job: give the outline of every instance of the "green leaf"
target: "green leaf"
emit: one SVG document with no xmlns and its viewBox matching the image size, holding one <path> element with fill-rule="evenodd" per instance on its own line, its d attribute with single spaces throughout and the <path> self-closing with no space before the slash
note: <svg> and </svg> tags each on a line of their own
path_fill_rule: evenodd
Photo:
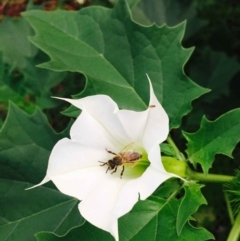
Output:
<svg viewBox="0 0 240 241">
<path fill-rule="evenodd" d="M 194 214 L 197 210 L 199 206 L 203 204 L 207 204 L 207 202 L 202 194 L 200 189 L 204 186 L 193 182 L 186 182 L 184 185 L 185 192 L 185 196 L 181 199 L 181 203 L 178 210 L 177 221 L 177 231 L 178 235 L 180 235 L 183 227 L 189 219 L 190 215 Z"/>
<path fill-rule="evenodd" d="M 133 241 L 142 240 L 151 240 L 155 241 L 160 240 L 193 241 L 191 240 L 200 241 L 211 239 L 214 239 L 211 233 L 203 229 L 194 228 L 191 224 L 184 222 L 181 234 L 177 234 L 176 224 L 178 216 L 178 211 L 181 207 L 182 203 L 182 199 L 176 199 L 175 196 L 179 192 L 181 187 L 177 179 L 173 178 L 166 182 L 145 201 L 139 201 L 129 213 L 119 219 L 120 241 L 127 241 L 129 240 Z"/>
<path fill-rule="evenodd" d="M 137 3 L 138 5 L 138 1 L 139 2 L 142 0 L 127 0 L 127 2 L 129 6 L 129 8 L 133 8 Z"/>
<path fill-rule="evenodd" d="M 4 62 L 5 62 L 16 67 L 20 67 L 20 68 L 24 67 L 26 63 L 25 61 L 26 57 L 33 57 L 37 52 L 37 48 L 28 41 L 27 36 L 32 35 L 33 31 L 30 26 L 24 18 L 14 19 L 5 17 L 1 23 L 0 26 L 0 51 L 3 51 Z"/>
<path fill-rule="evenodd" d="M 207 231 L 203 229 L 199 229 L 194 227 L 188 223 L 184 226 L 182 230 L 181 235 L 178 236 L 176 230 L 176 216 L 180 204 L 180 200 L 172 199 L 165 201 L 159 198 L 155 201 L 151 200 L 141 201 L 137 203 L 134 208 L 131 212 L 120 219 L 120 240 L 125 241 L 132 240 L 130 241 L 145 240 L 151 240 L 155 241 L 160 240 L 188 241 L 193 241 L 191 240 L 199 241 L 208 240 L 214 237 Z"/>
<path fill-rule="evenodd" d="M 184 49 L 180 43 L 183 37 L 185 27 L 185 23 L 180 24 L 172 28 L 165 26 L 159 27 L 155 25 L 148 27 L 144 27 L 133 22 L 126 2 L 122 0 L 117 3 L 113 9 L 109 9 L 101 7 L 91 7 L 85 8 L 78 12 L 57 11 L 49 13 L 41 11 L 30 11 L 23 14 L 36 31 L 36 35 L 31 37 L 31 41 L 50 56 L 51 60 L 40 66 L 58 71 L 71 71 L 83 73 L 87 78 L 87 84 L 85 90 L 80 94 L 75 96 L 75 98 L 80 98 L 87 95 L 102 94 L 108 95 L 114 99 L 121 108 L 128 109 L 141 110 L 145 109 L 149 101 L 149 88 L 146 73 L 150 76 L 156 94 L 159 100 L 163 105 L 169 115 L 171 123 L 171 127 L 179 127 L 182 116 L 187 114 L 191 109 L 191 101 L 196 98 L 209 91 L 194 84 L 182 71 L 184 65 L 190 56 L 192 49 Z M 73 112 L 73 117 L 77 114 Z"/>
<path fill-rule="evenodd" d="M 150 200 L 140 201 L 135 205 L 132 211 L 119 219 L 119 231 L 120 241 L 126 241 L 149 240 L 154 241 L 163 240 L 186 241 L 202 241 L 212 239 L 214 239 L 211 233 L 205 230 L 192 227 L 189 223 L 185 224 L 179 237 L 177 234 L 176 229 L 176 215 L 181 201 L 170 197 L 168 200 L 151 195 Z M 114 239 L 109 234 L 98 229 L 86 222 L 84 225 L 72 230 L 64 237 L 57 237 L 56 235 L 49 233 L 40 233 L 36 235 L 38 240 L 39 241 L 70 241 L 85 240 L 87 236 L 89 240 L 100 241 L 105 240 L 109 241 Z"/>
<path fill-rule="evenodd" d="M 179 190 L 181 188 L 179 182 L 179 180 L 175 178 L 170 178 L 162 184 L 160 186 L 149 198 L 150 200 L 153 197 L 157 197 L 157 198 L 161 197 L 166 199 L 168 198 L 174 193 L 176 194 Z"/>
<path fill-rule="evenodd" d="M 165 143 L 161 143 L 160 146 L 161 152 L 169 156 L 174 156 L 175 158 L 176 154 L 174 150 L 170 144 Z"/>
<path fill-rule="evenodd" d="M 46 59 L 46 55 L 41 52 L 37 54 L 36 58 L 25 59 L 25 67 L 19 71 L 19 69 L 11 70 L 11 66 L 4 64 L 0 54 L 0 102 L 4 103 L 7 107 L 9 99 L 10 100 L 29 113 L 33 113 L 34 110 L 37 104 L 41 109 L 51 108 L 56 106 L 60 104 L 60 102 L 52 98 L 51 97 L 51 88 L 63 80 L 67 76 L 66 73 L 61 73 L 39 68 L 35 66 L 41 60 Z"/>
<path fill-rule="evenodd" d="M 26 191 L 25 189 L 41 181 L 45 175 L 48 160 L 50 152 L 54 145 L 59 139 L 68 134 L 68 129 L 59 134 L 55 133 L 48 123 L 46 118 L 38 108 L 32 117 L 28 115 L 17 107 L 11 104 L 6 121 L 0 133 L 0 228 L 0 240 L 8 240 L 15 241 L 24 240 L 35 241 L 34 233 L 44 230 L 54 232 L 63 235 L 71 228 L 82 224 L 83 220 L 78 210 L 78 200 L 64 195 L 54 189 L 56 188 L 39 187 Z"/>
<path fill-rule="evenodd" d="M 46 117 L 38 108 L 32 117 L 28 115 L 13 104 L 10 104 L 8 115 L 5 123 L 0 133 L 0 178 L 3 178 L 30 182 L 34 184 L 40 182 L 45 175 L 49 156 L 52 149 L 56 142 L 63 137 L 67 136 L 69 130 L 67 129 L 62 133 L 56 134 L 48 123 Z"/>
<path fill-rule="evenodd" d="M 6 65 L 4 64 L 3 59 L 3 55 L 0 51 L 0 100 L 1 104 L 3 104 L 7 105 L 10 98 L 11 98 L 11 100 L 17 103 L 22 103 L 24 102 L 23 83 L 18 83 L 20 82 L 18 77 L 14 77 L 14 74 L 12 73 L 8 73 L 10 72 Z"/>
<path fill-rule="evenodd" d="M 133 19 L 142 24 L 146 24 L 151 23 L 155 23 L 161 26 L 162 25 L 166 24 L 170 26 L 174 26 L 178 24 L 183 21 L 187 20 L 187 27 L 185 35 L 190 36 L 197 32 L 202 26 L 206 24 L 204 20 L 197 18 L 197 7 L 198 1 L 196 0 L 187 1 L 165 0 L 143 0 L 133 8 Z M 138 17 L 138 15 L 136 19 L 136 13 L 140 11 L 143 12 L 147 18 L 147 21 Z"/>
<path fill-rule="evenodd" d="M 87 222 L 85 222 L 85 224 L 80 227 L 76 228 L 75 228 L 69 232 L 66 236 L 60 237 L 57 236 L 52 233 L 44 232 L 40 232 L 35 235 L 38 241 L 76 241 L 81 240 L 94 241 L 98 240 L 101 241 L 114 241 L 114 238 L 108 233 L 100 229 L 98 229 L 94 226 Z"/>
<path fill-rule="evenodd" d="M 0 203 L 1 207 L 0 214 L 0 240 L 11 240 L 11 241 L 28 240 L 35 241 L 34 234 L 42 230 L 51 231 L 63 235 L 72 227 L 82 223 L 78 209 L 78 200 L 68 197 L 53 189 L 44 187 L 40 187 L 30 190 L 24 190 L 29 187 L 29 183 L 9 180 L 0 179 Z"/>
<path fill-rule="evenodd" d="M 67 75 L 67 73 L 63 72 L 57 72 L 46 69 L 44 69 L 36 67 L 36 65 L 43 61 L 47 60 L 46 55 L 39 51 L 35 58 L 27 59 L 26 61 L 26 65 L 22 71 L 23 71 L 25 84 L 25 89 L 32 93 L 35 97 L 36 98 L 37 106 L 38 106 L 43 109 L 55 107 L 60 103 L 51 97 L 52 96 L 51 89 L 52 88 L 62 81 Z"/>
<path fill-rule="evenodd" d="M 187 147 L 187 152 L 189 156 L 189 159 L 195 166 L 198 162 L 202 166 L 204 173 L 207 174 L 209 169 L 212 165 L 214 158 L 216 154 L 224 154 L 232 158 L 232 152 L 234 148 L 239 141 L 240 137 L 237 133 L 240 133 L 240 124 L 239 119 L 240 113 L 240 109 L 236 109 L 226 113 L 214 121 L 208 121 L 204 116 L 202 120 L 200 129 L 195 133 L 183 133 L 186 138 L 188 142 Z"/>
<path fill-rule="evenodd" d="M 212 101 L 212 100 L 217 98 L 223 95 L 229 95 L 229 83 L 234 75 L 240 70 L 240 66 L 237 60 L 233 57 L 228 57 L 225 53 L 214 51 L 209 48 L 205 48 L 195 53 L 189 64 L 189 76 L 193 79 L 199 84 L 203 86 L 212 90 L 209 94 L 205 96 L 204 100 Z"/>
</svg>

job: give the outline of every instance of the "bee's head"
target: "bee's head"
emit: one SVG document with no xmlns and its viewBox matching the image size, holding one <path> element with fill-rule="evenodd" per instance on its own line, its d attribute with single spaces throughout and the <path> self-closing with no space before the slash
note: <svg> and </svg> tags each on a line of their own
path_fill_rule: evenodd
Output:
<svg viewBox="0 0 240 241">
<path fill-rule="evenodd" d="M 111 170 L 115 168 L 116 166 L 115 162 L 113 160 L 109 160 L 107 163 L 109 169 Z"/>
</svg>

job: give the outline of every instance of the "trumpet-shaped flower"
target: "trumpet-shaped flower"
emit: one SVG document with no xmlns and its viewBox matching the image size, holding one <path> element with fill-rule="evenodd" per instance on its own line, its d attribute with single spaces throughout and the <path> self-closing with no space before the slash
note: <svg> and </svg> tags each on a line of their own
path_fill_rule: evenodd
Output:
<svg viewBox="0 0 240 241">
<path fill-rule="evenodd" d="M 156 189 L 159 185 L 169 178 L 175 176 L 165 171 L 161 160 L 159 144 L 166 139 L 169 131 L 169 121 L 168 117 L 155 95 L 149 79 L 150 89 L 150 100 L 149 107 L 145 111 L 139 112 L 128 110 L 120 110 L 115 102 L 109 97 L 105 95 L 99 95 L 91 96 L 80 99 L 63 99 L 82 110 L 81 113 L 72 126 L 70 132 L 71 139 L 65 138 L 59 141 L 54 147 L 50 156 L 46 176 L 40 185 L 50 180 L 52 180 L 57 187 L 62 193 L 75 197 L 80 200 L 79 209 L 82 216 L 91 223 L 99 228 L 110 232 L 118 241 L 118 218 L 129 212 L 132 208 L 139 198 L 143 200 L 150 196 Z"/>
</svg>

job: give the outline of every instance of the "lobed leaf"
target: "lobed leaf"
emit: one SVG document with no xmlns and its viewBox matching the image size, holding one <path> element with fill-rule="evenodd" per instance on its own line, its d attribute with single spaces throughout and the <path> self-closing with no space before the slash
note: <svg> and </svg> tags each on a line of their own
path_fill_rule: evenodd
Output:
<svg viewBox="0 0 240 241">
<path fill-rule="evenodd" d="M 34 184 L 40 182 L 45 175 L 49 156 L 53 147 L 58 140 L 67 135 L 69 130 L 67 129 L 62 133 L 56 134 L 48 123 L 46 117 L 38 108 L 32 117 L 28 115 L 13 104 L 10 104 L 8 115 L 4 125 L 0 133 L 0 178 L 22 181 L 26 181 Z"/>
<path fill-rule="evenodd" d="M 189 219 L 190 216 L 196 212 L 199 206 L 203 204 L 207 204 L 207 202 L 200 190 L 203 186 L 193 182 L 188 182 L 184 184 L 185 194 L 181 201 L 178 211 L 177 220 L 177 231 L 178 235 L 180 235 L 183 227 Z"/>
<path fill-rule="evenodd" d="M 37 106 L 43 109 L 49 108 L 56 107 L 59 102 L 52 98 L 51 99 L 52 94 L 51 89 L 52 88 L 61 82 L 64 78 L 69 77 L 66 72 L 61 72 L 61 73 L 53 71 L 46 69 L 42 69 L 35 66 L 40 63 L 39 62 L 43 61 L 47 59 L 45 55 L 40 50 L 39 52 L 36 56 L 36 58 L 27 59 L 26 62 L 26 66 L 22 69 L 23 72 L 25 84 L 25 89 L 27 90 L 35 96 Z"/>
<path fill-rule="evenodd" d="M 36 32 L 35 36 L 30 38 L 33 43 L 49 55 L 52 60 L 40 66 L 58 71 L 70 71 L 83 73 L 87 79 L 87 83 L 84 91 L 73 98 L 80 98 L 88 95 L 101 94 L 105 94 L 111 96 L 118 104 L 121 108 L 128 109 L 141 110 L 145 109 L 148 104 L 149 94 L 149 89 L 146 74 L 151 78 L 156 95 L 169 115 L 172 128 L 180 125 L 182 116 L 187 114 L 191 109 L 191 101 L 197 98 L 208 91 L 192 82 L 183 72 L 183 67 L 190 56 L 192 49 L 184 49 L 181 44 L 185 28 L 185 22 L 174 27 L 168 27 L 164 25 L 160 27 L 156 25 L 145 27 L 133 22 L 126 1 L 122 0 L 117 3 L 113 9 L 108 9 L 101 7 L 91 7 L 85 8 L 78 12 L 57 11 L 49 13 L 41 11 L 29 11 L 22 14 L 30 23 Z M 71 116 L 75 116 L 79 114 L 75 108 L 70 108 L 67 113 Z"/>
<path fill-rule="evenodd" d="M 68 135 L 68 129 L 59 134 L 55 133 L 48 123 L 46 118 L 38 108 L 32 117 L 28 115 L 13 104 L 10 104 L 9 113 L 0 134 L 0 235 L 0 240 L 11 241 L 17 241 L 22 240 L 31 241 L 35 241 L 34 233 L 45 230 L 57 233 L 63 235 L 71 228 L 82 224 L 83 220 L 78 210 L 78 201 L 74 198 L 66 196 L 56 190 L 53 186 L 45 187 L 40 187 L 30 190 L 25 189 L 42 180 L 45 175 L 48 160 L 51 150 L 56 142 L 61 138 Z"/>
<path fill-rule="evenodd" d="M 160 147 L 161 152 L 165 154 L 166 155 L 175 157 L 176 155 L 176 154 L 173 148 L 170 144 L 164 143 L 162 143 L 161 142 Z"/>
<path fill-rule="evenodd" d="M 23 83 L 20 83 L 20 84 L 10 75 L 9 71 L 6 71 L 6 67 L 4 62 L 3 59 L 3 54 L 4 53 L 0 52 L 0 100 L 1 104 L 3 104 L 7 105 L 8 102 L 11 97 L 11 100 L 17 103 L 22 102 L 23 102 L 24 97 L 22 93 L 23 85 Z"/>
<path fill-rule="evenodd" d="M 102 230 L 97 228 L 86 221 L 85 224 L 78 228 L 76 228 L 72 229 L 69 233 L 64 236 L 60 237 L 53 234 L 54 233 L 46 232 L 40 232 L 35 235 L 37 240 L 40 241 L 76 241 L 80 240 L 95 241 L 99 240 L 103 241 L 114 241 L 114 238 L 108 233 Z"/>
<path fill-rule="evenodd" d="M 204 49 L 194 54 L 189 65 L 189 76 L 195 80 L 199 84 L 203 86 L 212 90 L 209 94 L 205 96 L 204 100 L 209 102 L 213 100 L 218 98 L 223 95 L 229 95 L 229 83 L 233 77 L 239 70 L 240 66 L 236 58 L 232 57 L 228 57 L 225 53 L 221 52 L 214 51 L 209 48 Z"/>
<path fill-rule="evenodd" d="M 132 211 L 128 214 L 119 219 L 120 241 L 125 241 L 132 240 L 130 241 L 141 240 L 150 240 L 154 241 L 161 240 L 188 241 L 193 241 L 191 240 L 200 241 L 214 239 L 212 234 L 206 230 L 201 228 L 196 228 L 187 222 L 183 226 L 181 234 L 177 235 L 176 224 L 177 214 L 181 201 L 171 197 L 171 195 L 167 200 L 161 198 L 152 196 L 151 200 L 140 201 L 135 205 Z"/>
<path fill-rule="evenodd" d="M 20 241 L 18 240 L 35 241 L 34 234 L 40 231 L 50 231 L 59 234 L 65 234 L 71 227 L 80 225 L 83 221 L 78 210 L 78 199 L 68 197 L 53 189 L 44 187 L 40 187 L 29 190 L 24 190 L 29 187 L 29 183 L 11 180 L 0 179 L 0 203 L 1 207 L 0 214 L 0 240 L 11 241 Z"/>
<path fill-rule="evenodd" d="M 33 33 L 32 29 L 26 20 L 22 18 L 16 19 L 9 18 L 5 17 L 0 25 L 0 49 L 3 53 L 4 61 L 5 62 L 16 67 L 23 68 L 26 63 L 26 58 L 34 57 L 37 52 L 37 48 L 28 41 L 27 37 Z"/>
<path fill-rule="evenodd" d="M 232 152 L 234 148 L 240 140 L 240 124 L 239 119 L 240 113 L 240 109 L 236 109 L 228 112 L 224 114 L 214 121 L 209 121 L 203 116 L 200 129 L 194 133 L 183 133 L 186 138 L 188 142 L 187 147 L 187 152 L 189 156 L 189 159 L 195 166 L 198 162 L 202 166 L 204 173 L 207 174 L 209 169 L 214 161 L 214 156 L 217 154 L 223 154 L 232 157 Z"/>
<path fill-rule="evenodd" d="M 176 214 L 181 201 L 174 199 L 167 200 L 157 197 L 151 197 L 151 200 L 139 201 L 134 207 L 132 211 L 119 219 L 119 227 L 120 241 L 136 241 L 143 240 L 154 241 L 163 240 L 186 241 L 193 241 L 191 240 L 200 241 L 214 239 L 214 237 L 207 230 L 195 228 L 188 223 L 184 225 L 180 236 L 177 235 L 176 228 Z M 77 228 L 72 230 L 64 237 L 59 237 L 51 233 L 38 233 L 36 236 L 39 241 L 71 241 L 84 240 L 87 236 L 89 240 L 99 241 L 103 240 L 112 241 L 113 239 L 111 235 L 96 228 L 86 222 L 83 226 Z"/>
<path fill-rule="evenodd" d="M 174 26 L 178 24 L 183 21 L 187 20 L 187 27 L 185 35 L 185 38 L 191 36 L 199 30 L 207 22 L 197 17 L 197 6 L 198 0 L 186 1 L 164 0 L 142 0 L 138 5 L 133 8 L 133 13 L 134 19 L 139 20 L 141 24 L 146 24 L 146 20 L 138 17 L 138 15 L 135 19 L 135 12 L 142 11 L 146 15 L 148 22 L 152 23 L 156 22 L 159 26 L 166 24 L 170 26 Z"/>
</svg>

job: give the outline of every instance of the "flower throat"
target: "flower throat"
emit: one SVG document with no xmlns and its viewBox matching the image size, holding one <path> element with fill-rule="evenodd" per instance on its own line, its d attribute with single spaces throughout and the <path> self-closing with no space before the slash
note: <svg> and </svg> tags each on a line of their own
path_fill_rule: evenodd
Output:
<svg viewBox="0 0 240 241">
<path fill-rule="evenodd" d="M 119 153 L 115 153 L 107 149 L 106 150 L 106 151 L 111 154 L 115 156 L 114 157 L 106 162 L 104 162 L 98 161 L 102 163 L 104 163 L 100 166 L 105 166 L 106 164 L 107 168 L 106 172 L 107 174 L 108 170 L 114 170 L 110 173 L 112 174 L 116 172 L 119 166 L 122 166 L 122 170 L 120 174 L 121 179 L 125 171 L 125 166 L 127 170 L 125 174 L 129 174 L 126 176 L 132 177 L 136 177 L 137 173 L 137 177 L 141 175 L 149 165 L 150 164 L 148 160 L 147 159 L 147 155 L 144 149 L 138 145 L 134 143 L 130 143 L 122 149 Z"/>
</svg>

